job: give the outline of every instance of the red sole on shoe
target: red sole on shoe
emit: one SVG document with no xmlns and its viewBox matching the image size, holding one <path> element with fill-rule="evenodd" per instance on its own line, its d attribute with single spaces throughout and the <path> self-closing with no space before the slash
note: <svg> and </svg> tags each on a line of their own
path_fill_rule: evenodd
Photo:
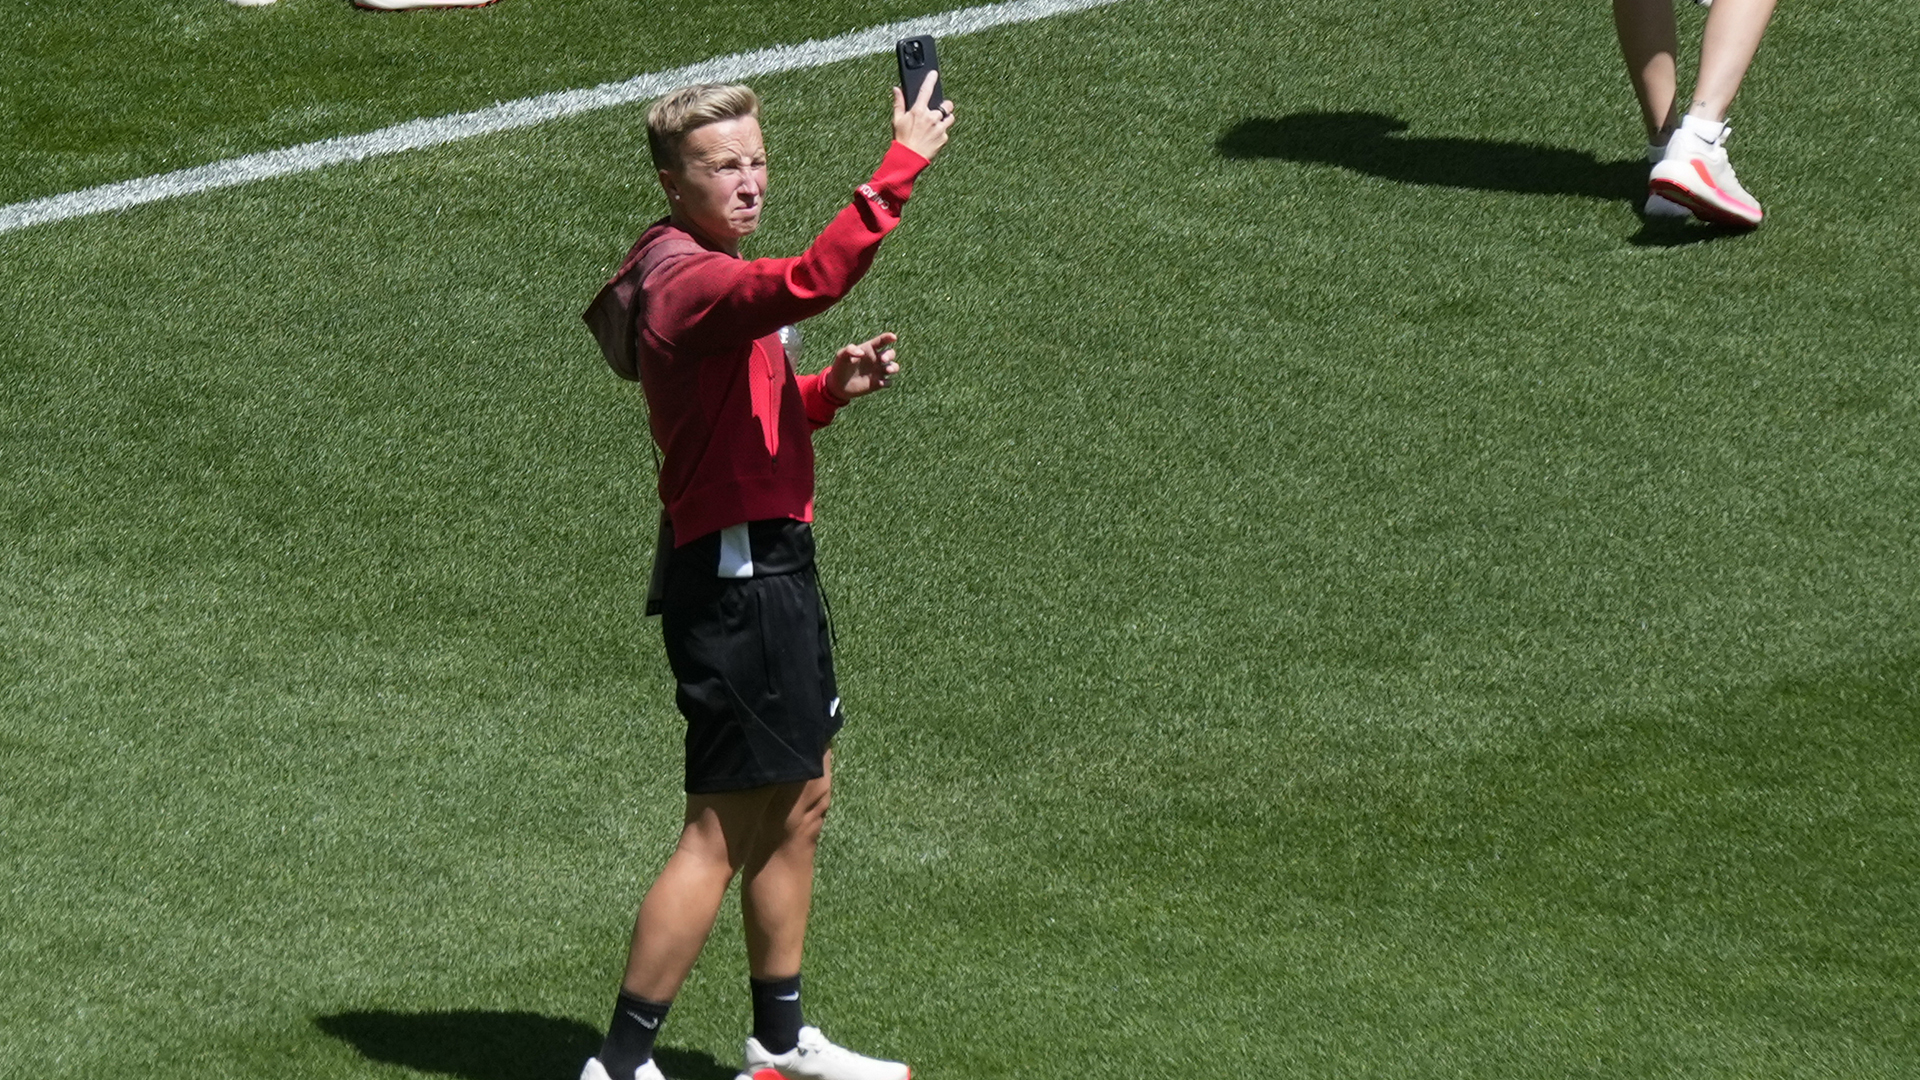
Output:
<svg viewBox="0 0 1920 1080">
<path fill-rule="evenodd" d="M 1654 179 L 1649 186 L 1650 192 L 1686 207 L 1698 218 L 1714 224 L 1736 228 L 1750 229 L 1758 226 L 1761 221 L 1736 214 L 1704 200 L 1684 187 L 1666 179 Z"/>
</svg>

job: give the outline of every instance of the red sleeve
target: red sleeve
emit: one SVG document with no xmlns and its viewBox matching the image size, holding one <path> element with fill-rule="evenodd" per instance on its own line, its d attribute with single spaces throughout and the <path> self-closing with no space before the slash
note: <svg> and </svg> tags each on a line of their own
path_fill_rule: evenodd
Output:
<svg viewBox="0 0 1920 1080">
<path fill-rule="evenodd" d="M 717 252 L 677 259 L 661 267 L 649 281 L 649 292 L 662 301 L 648 310 L 649 331 L 675 346 L 698 352 L 716 352 L 747 343 L 824 311 L 847 294 L 870 268 L 881 239 L 897 225 L 915 179 L 929 161 L 899 142 L 894 142 L 870 180 L 857 188 L 855 196 L 800 257 L 745 261 Z"/>
<path fill-rule="evenodd" d="M 850 403 L 839 398 L 825 386 L 825 372 L 813 374 L 804 374 L 797 377 L 801 399 L 811 430 L 817 430 L 831 423 L 838 409 Z"/>
</svg>

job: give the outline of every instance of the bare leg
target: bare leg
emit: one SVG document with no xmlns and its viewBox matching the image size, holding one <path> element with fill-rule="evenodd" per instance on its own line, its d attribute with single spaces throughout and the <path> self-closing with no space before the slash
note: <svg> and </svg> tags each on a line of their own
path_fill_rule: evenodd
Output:
<svg viewBox="0 0 1920 1080">
<path fill-rule="evenodd" d="M 1649 145 L 1664 145 L 1678 121 L 1674 107 L 1677 90 L 1677 29 L 1672 0 L 1613 0 L 1613 10 L 1617 36 L 1641 109 Z"/>
<path fill-rule="evenodd" d="M 1710 121 L 1723 121 L 1758 48 L 1775 6 L 1775 0 L 1716 0 L 1706 22 L 1697 86 L 1688 114 Z"/>
<path fill-rule="evenodd" d="M 726 888 L 755 850 L 770 804 L 792 805 L 803 785 L 791 784 L 713 795 L 689 795 L 680 842 L 648 892 L 639 910 L 623 984 L 627 993 L 653 1001 L 671 1002 L 691 970 L 715 922 Z"/>
<path fill-rule="evenodd" d="M 743 871 L 741 899 L 751 977 L 759 980 L 786 979 L 800 972 L 814 877 L 815 855 L 831 796 L 831 756 L 828 752 L 825 775 L 798 788 L 791 798 L 777 798 L 767 805 L 755 849 Z"/>
</svg>

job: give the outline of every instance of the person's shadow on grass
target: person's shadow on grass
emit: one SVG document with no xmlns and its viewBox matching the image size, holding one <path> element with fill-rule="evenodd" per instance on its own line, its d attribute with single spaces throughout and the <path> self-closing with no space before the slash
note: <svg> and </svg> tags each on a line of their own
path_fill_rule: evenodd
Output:
<svg viewBox="0 0 1920 1080">
<path fill-rule="evenodd" d="M 469 1080 L 564 1080 L 578 1075 L 583 1063 L 599 1049 L 603 1032 L 578 1021 L 525 1012 L 467 1010 L 444 1012 L 347 1011 L 314 1019 L 319 1031 L 347 1043 L 369 1060 Z M 655 1055 L 664 1072 L 677 1080 L 733 1080 L 736 1070 L 699 1051 L 657 1047 Z"/>
<path fill-rule="evenodd" d="M 1275 118 L 1256 117 L 1240 121 L 1216 140 L 1216 152 L 1229 159 L 1275 159 L 1335 166 L 1401 183 L 1536 195 L 1566 195 L 1627 203 L 1637 211 L 1646 193 L 1646 163 L 1638 158 L 1605 162 L 1586 152 L 1562 148 L 1470 138 L 1403 136 L 1409 125 L 1395 117 L 1369 112 L 1306 112 Z M 1673 246 L 1735 235 L 1735 231 L 1697 223 L 1649 221 L 1630 242 L 1644 246 Z"/>
</svg>

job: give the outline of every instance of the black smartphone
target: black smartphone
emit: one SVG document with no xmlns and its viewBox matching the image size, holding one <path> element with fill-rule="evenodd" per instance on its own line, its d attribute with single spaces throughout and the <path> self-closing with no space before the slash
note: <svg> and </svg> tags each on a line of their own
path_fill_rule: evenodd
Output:
<svg viewBox="0 0 1920 1080">
<path fill-rule="evenodd" d="M 907 107 L 912 108 L 928 75 L 938 68 L 935 38 L 929 34 L 899 40 L 896 47 L 899 71 L 899 84 L 903 91 Z M 935 76 L 933 91 L 928 102 L 929 106 L 938 110 L 945 97 L 940 77 Z"/>
</svg>

